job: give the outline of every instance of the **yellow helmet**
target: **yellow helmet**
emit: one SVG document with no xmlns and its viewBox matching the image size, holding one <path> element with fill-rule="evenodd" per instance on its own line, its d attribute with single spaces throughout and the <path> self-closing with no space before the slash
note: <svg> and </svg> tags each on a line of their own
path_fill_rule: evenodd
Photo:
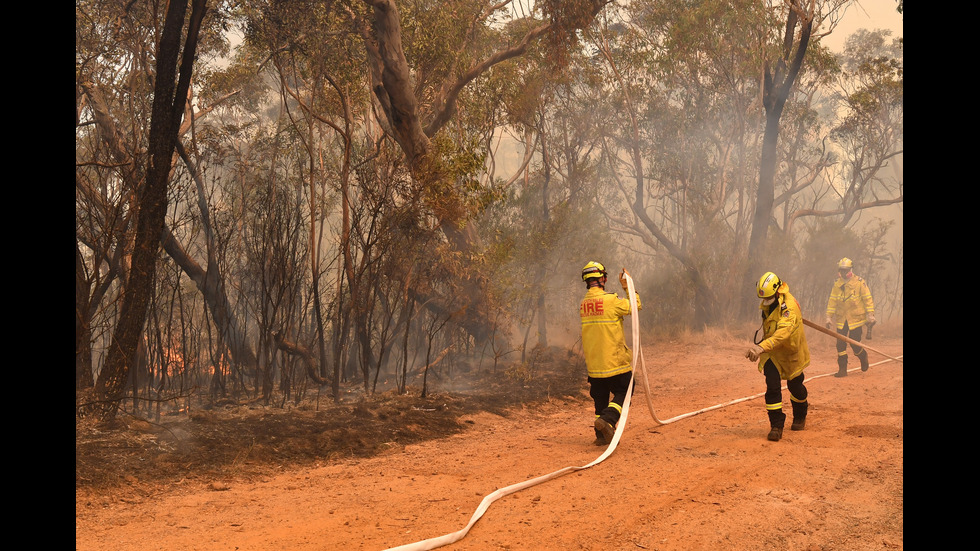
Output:
<svg viewBox="0 0 980 551">
<path fill-rule="evenodd" d="M 764 299 L 774 296 L 781 284 L 780 279 L 772 272 L 766 272 L 760 279 L 757 285 L 757 296 Z"/>
<path fill-rule="evenodd" d="M 590 278 L 599 278 L 607 275 L 604 267 L 601 263 L 594 261 L 590 261 L 582 268 L 582 277 L 583 281 L 587 281 Z"/>
<path fill-rule="evenodd" d="M 846 269 L 851 269 L 853 264 L 850 258 L 845 257 L 839 260 L 838 267 L 839 270 Z"/>
</svg>

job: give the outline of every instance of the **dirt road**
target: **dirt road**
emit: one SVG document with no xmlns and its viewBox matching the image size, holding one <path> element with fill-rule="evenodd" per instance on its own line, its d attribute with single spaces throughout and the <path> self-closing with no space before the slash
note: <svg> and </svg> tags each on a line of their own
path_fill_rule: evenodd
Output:
<svg viewBox="0 0 980 551">
<path fill-rule="evenodd" d="M 871 550 L 903 549 L 903 364 L 871 354 L 872 368 L 840 379 L 824 375 L 837 371 L 832 338 L 808 333 L 813 360 L 809 370 L 810 413 L 805 431 L 785 431 L 781 442 L 767 442 L 768 423 L 761 397 L 660 426 L 651 417 L 642 385 L 637 387 L 623 437 L 614 453 L 601 463 L 496 500 L 464 539 L 441 550 L 696 550 L 700 549 Z M 584 380 L 580 397 L 554 401 L 501 416 L 483 412 L 466 418 L 471 429 L 439 440 L 393 448 L 379 457 L 336 461 L 307 469 L 286 471 L 256 480 L 187 481 L 151 491 L 123 491 L 101 496 L 76 490 L 76 551 L 152 551 L 383 550 L 463 529 L 484 497 L 495 490 L 570 466 L 587 465 L 604 451 L 593 445 L 591 405 Z M 764 379 L 743 356 L 745 342 L 711 342 L 683 341 L 644 346 L 654 412 L 661 420 L 764 391 Z M 903 340 L 880 331 L 871 345 L 892 356 L 902 356 Z M 784 390 L 784 411 L 790 412 L 788 395 Z"/>
</svg>

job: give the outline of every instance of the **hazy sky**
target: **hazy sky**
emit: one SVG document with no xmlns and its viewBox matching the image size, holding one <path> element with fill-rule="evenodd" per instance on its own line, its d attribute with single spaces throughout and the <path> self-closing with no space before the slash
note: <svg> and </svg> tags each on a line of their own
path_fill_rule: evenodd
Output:
<svg viewBox="0 0 980 551">
<path fill-rule="evenodd" d="M 898 4 L 896 0 L 861 0 L 848 8 L 842 20 L 832 34 L 822 39 L 822 43 L 834 51 L 840 52 L 847 37 L 856 30 L 863 28 L 868 30 L 883 29 L 892 30 L 892 38 L 903 36 L 903 15 L 898 13 L 896 9 Z"/>
</svg>

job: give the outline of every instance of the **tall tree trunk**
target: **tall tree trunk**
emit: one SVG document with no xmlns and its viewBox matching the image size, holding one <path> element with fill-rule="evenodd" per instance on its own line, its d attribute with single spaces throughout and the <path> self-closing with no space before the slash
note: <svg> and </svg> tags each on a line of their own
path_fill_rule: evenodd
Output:
<svg viewBox="0 0 980 551">
<path fill-rule="evenodd" d="M 789 5 L 782 47 L 782 57 L 776 61 L 774 72 L 766 63 L 763 87 L 763 103 L 766 113 L 766 121 L 761 154 L 759 184 L 756 196 L 756 204 L 749 244 L 744 288 L 750 286 L 765 271 L 763 267 L 770 261 L 766 249 L 768 230 L 772 215 L 775 193 L 775 176 L 778 163 L 778 141 L 780 120 L 784 106 L 801 68 L 811 35 L 814 13 L 807 11 L 802 0 L 792 0 Z M 744 317 L 755 313 L 756 303 L 755 294 L 747 294 L 742 311 Z M 795 38 L 797 23 L 800 27 L 800 37 L 794 52 Z"/>
<path fill-rule="evenodd" d="M 185 163 L 196 185 L 198 194 L 198 205 L 208 253 L 206 270 L 186 252 L 166 226 L 159 236 L 164 249 L 191 280 L 195 282 L 207 303 L 214 322 L 221 333 L 221 339 L 231 347 L 232 360 L 250 371 L 258 369 L 257 358 L 232 314 L 232 309 L 225 290 L 224 280 L 214 254 L 214 238 L 204 191 L 199 171 L 179 141 L 175 141 L 175 147 L 178 154 Z M 123 173 L 123 177 L 129 189 L 135 190 L 143 188 L 144 175 L 129 153 L 133 149 L 118 129 L 99 90 L 88 82 L 83 82 L 82 87 L 95 116 L 102 140 L 109 148 L 119 165 L 131 164 L 135 167 Z M 89 193 L 90 199 L 100 200 L 97 194 Z M 181 125 L 180 135 L 190 125 Z M 89 302 L 94 305 L 98 303 L 94 299 Z M 194 118 L 202 116 L 200 111 Z"/>
<path fill-rule="evenodd" d="M 215 250 L 215 238 L 203 182 L 196 165 L 190 158 L 179 139 L 175 145 L 179 155 L 186 165 L 197 189 L 198 208 L 207 251 L 207 270 L 203 269 L 196 261 L 187 254 L 168 227 L 164 227 L 161 238 L 165 251 L 196 285 L 207 302 L 212 319 L 219 330 L 220 338 L 229 349 L 233 362 L 239 367 L 245 367 L 250 373 L 259 368 L 257 358 L 246 338 L 245 331 L 241 329 L 233 313 Z"/>
<path fill-rule="evenodd" d="M 91 286 L 84 273 L 84 264 L 76 239 L 76 272 L 75 276 L 76 290 L 75 306 L 76 310 L 75 326 L 76 344 L 76 390 L 90 389 L 94 387 L 94 376 L 92 370 L 91 332 L 91 317 L 89 313 L 89 303 Z"/>
<path fill-rule="evenodd" d="M 333 313 L 335 318 L 332 345 L 333 374 L 331 384 L 332 396 L 335 402 L 339 401 L 339 385 L 341 378 L 341 371 L 345 362 L 350 319 L 350 312 L 342 290 L 346 259 L 338 265 L 335 289 L 336 307 Z M 341 243 L 346 242 L 342 238 Z"/>
<path fill-rule="evenodd" d="M 548 348 L 547 322 L 545 293 L 547 273 L 544 260 L 537 262 L 536 269 L 536 276 L 538 291 L 536 309 L 538 313 L 538 334 L 537 345 L 542 348 Z M 541 196 L 542 206 L 542 223 L 544 228 L 548 228 L 550 223 L 549 186 L 551 178 L 550 160 L 547 142 L 542 132 L 541 147 L 543 174 L 542 192 Z M 542 130 L 544 130 L 544 124 L 542 119 Z"/>
<path fill-rule="evenodd" d="M 155 280 L 157 259 L 167 208 L 167 195 L 171 163 L 190 82 L 201 23 L 206 11 L 205 0 L 192 0 L 192 11 L 181 59 L 181 36 L 188 4 L 182 1 L 173 1 L 169 3 L 157 54 L 156 75 L 148 147 L 149 156 L 146 181 L 139 193 L 135 243 L 130 278 L 122 299 L 122 305 L 105 364 L 96 382 L 94 412 L 101 421 L 108 421 L 116 416 L 129 372 L 137 350 Z"/>
</svg>

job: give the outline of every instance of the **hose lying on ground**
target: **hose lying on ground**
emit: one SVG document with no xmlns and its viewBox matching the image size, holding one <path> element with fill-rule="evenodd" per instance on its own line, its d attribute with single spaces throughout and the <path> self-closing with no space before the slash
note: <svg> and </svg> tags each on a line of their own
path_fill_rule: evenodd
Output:
<svg viewBox="0 0 980 551">
<path fill-rule="evenodd" d="M 493 502 L 500 498 L 524 489 L 558 477 L 568 473 L 586 469 L 603 461 L 613 453 L 617 446 L 626 425 L 634 386 L 635 372 L 631 378 L 622 409 L 621 416 L 612 439 L 606 449 L 598 458 L 583 466 L 570 466 L 539 477 L 499 489 L 486 496 L 481 502 L 465 527 L 455 532 L 405 545 L 391 548 L 387 551 L 420 551 L 432 549 L 453 543 L 463 538 Z M 636 301 L 633 281 L 627 272 L 625 276 L 627 283 L 632 315 L 633 343 L 634 348 L 632 365 L 637 365 L 637 358 L 639 347 L 639 330 Z"/>
<path fill-rule="evenodd" d="M 482 516 L 491 503 L 505 496 L 569 473 L 586 469 L 602 462 L 613 453 L 619 442 L 627 422 L 636 374 L 642 374 L 641 381 L 644 387 L 648 407 L 654 420 L 662 426 L 703 413 L 763 396 L 764 392 L 680 415 L 662 421 L 656 416 L 652 403 L 639 337 L 639 324 L 633 279 L 626 272 L 626 278 L 631 308 L 633 359 L 632 365 L 636 367 L 631 378 L 619 421 L 612 440 L 603 453 L 587 465 L 566 467 L 547 474 L 499 489 L 485 496 L 467 524 L 461 530 L 440 536 L 388 549 L 387 551 L 421 551 L 433 549 L 459 541 Z M 892 360 L 901 361 L 902 356 L 895 358 L 885 355 L 889 359 L 870 365 L 876 365 Z M 828 373 L 809 378 L 807 381 L 834 374 Z"/>
</svg>

